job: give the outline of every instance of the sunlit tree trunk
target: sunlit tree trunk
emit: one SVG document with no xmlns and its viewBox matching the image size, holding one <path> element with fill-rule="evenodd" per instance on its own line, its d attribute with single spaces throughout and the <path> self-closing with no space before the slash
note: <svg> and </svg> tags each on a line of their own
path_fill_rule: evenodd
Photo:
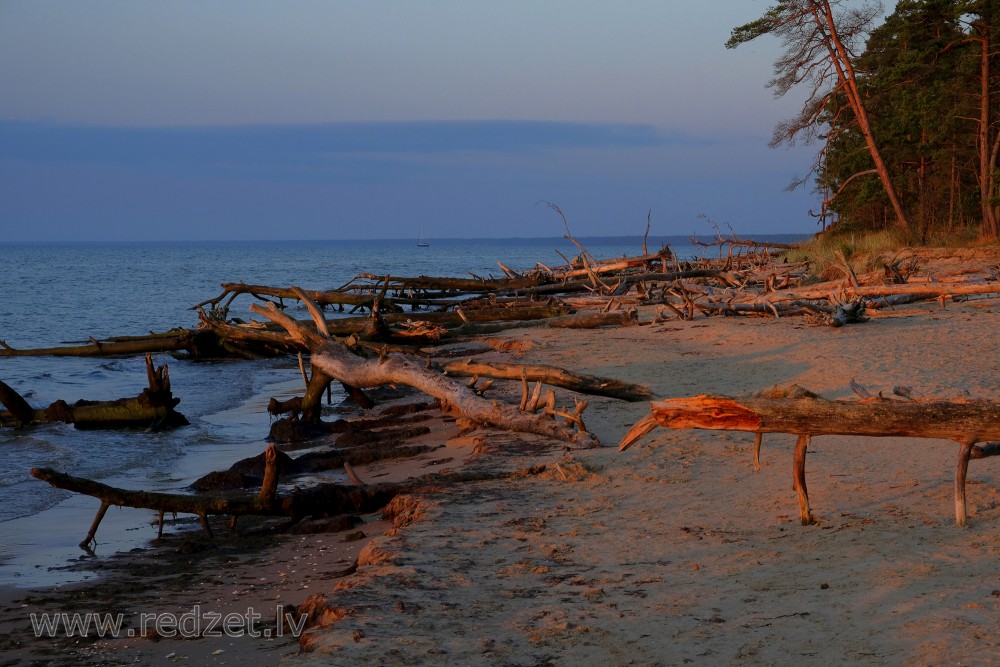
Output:
<svg viewBox="0 0 1000 667">
<path fill-rule="evenodd" d="M 820 29 L 824 33 L 831 61 L 837 72 L 839 84 L 844 90 L 874 164 L 875 169 L 881 182 L 895 214 L 897 224 L 902 230 L 910 231 L 910 225 L 887 167 L 878 148 L 875 137 L 857 82 L 850 56 L 839 36 L 830 3 L 826 0 L 811 3 L 811 11 Z"/>
<path fill-rule="evenodd" d="M 896 219 L 896 226 L 911 234 L 911 227 L 887 166 L 879 149 L 852 63 L 852 56 L 847 44 L 859 39 L 881 12 L 879 7 L 867 2 L 861 7 L 848 10 L 839 19 L 835 17 L 830 0 L 782 0 L 770 8 L 763 17 L 734 29 L 726 47 L 733 48 L 768 33 L 784 40 L 785 52 L 775 63 L 776 77 L 769 83 L 779 97 L 793 88 L 804 86 L 811 89 L 798 117 L 779 124 L 772 144 L 790 141 L 799 133 L 812 134 L 821 121 L 823 112 L 833 101 L 843 99 L 852 113 Z M 842 31 L 838 25 L 838 19 L 845 25 Z"/>
</svg>

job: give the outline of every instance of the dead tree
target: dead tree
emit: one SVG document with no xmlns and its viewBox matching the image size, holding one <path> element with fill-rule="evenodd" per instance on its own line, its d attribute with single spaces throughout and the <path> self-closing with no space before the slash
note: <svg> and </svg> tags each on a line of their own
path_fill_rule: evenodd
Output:
<svg viewBox="0 0 1000 667">
<path fill-rule="evenodd" d="M 277 452 L 272 444 L 265 455 L 266 465 L 263 483 L 258 495 L 228 496 L 175 494 L 131 490 L 114 487 L 92 480 L 66 474 L 47 468 L 32 468 L 32 476 L 53 486 L 99 499 L 101 505 L 80 547 L 88 550 L 108 509 L 111 505 L 154 510 L 160 515 L 159 531 L 162 536 L 164 513 L 196 514 L 207 537 L 212 537 L 208 516 L 222 515 L 231 517 L 230 527 L 235 527 L 235 518 L 242 516 L 267 516 L 288 517 L 290 525 L 308 516 L 331 516 L 340 514 L 373 512 L 383 507 L 396 495 L 443 487 L 449 484 L 500 478 L 513 474 L 541 472 L 545 466 L 527 469 L 518 473 L 474 471 L 427 475 L 395 483 L 345 485 L 328 483 L 294 491 L 285 497 L 276 493 L 278 478 L 276 468 Z"/>
<path fill-rule="evenodd" d="M 193 352 L 211 345 L 212 341 L 207 339 L 198 331 L 183 329 L 178 329 L 163 333 L 155 333 L 144 336 L 123 336 L 100 340 L 91 337 L 88 343 L 56 347 L 25 349 L 15 348 L 0 339 L 0 357 L 57 356 L 88 357 L 98 357 L 121 356 L 162 352 L 181 351 Z"/>
<path fill-rule="evenodd" d="M 652 392 L 648 387 L 612 379 L 579 374 L 557 367 L 542 365 L 526 365 L 469 361 L 451 361 L 441 368 L 446 375 L 467 376 L 475 376 L 541 382 L 552 386 L 556 386 L 587 394 L 604 396 L 634 402 L 652 399 Z"/>
<path fill-rule="evenodd" d="M 358 356 L 345 345 L 330 338 L 320 310 L 314 303 L 306 301 L 316 325 L 315 330 L 280 312 L 273 304 L 251 305 L 251 310 L 281 325 L 297 343 L 310 350 L 310 364 L 314 371 L 354 387 L 362 388 L 400 384 L 411 386 L 439 400 L 443 406 L 453 409 L 471 421 L 509 430 L 532 433 L 562 440 L 583 447 L 599 446 L 599 442 L 593 435 L 581 429 L 574 430 L 564 426 L 545 414 L 533 414 L 520 411 L 517 407 L 500 401 L 484 399 L 466 384 L 457 382 L 429 367 L 425 360 L 413 356 L 387 353 L 375 358 L 366 359 Z"/>
<path fill-rule="evenodd" d="M 174 409 L 181 400 L 172 395 L 167 365 L 154 369 L 151 356 L 146 354 L 146 363 L 148 386 L 138 396 L 110 401 L 91 401 L 81 400 L 69 405 L 65 400 L 55 401 L 45 409 L 35 410 L 15 391 L 4 383 L 0 382 L 0 401 L 7 409 L 9 413 L 0 412 L 0 426 L 11 420 L 15 426 L 25 426 L 36 423 L 60 422 L 73 424 L 79 429 L 122 428 L 149 428 L 155 430 L 187 425 L 187 419 Z"/>
<path fill-rule="evenodd" d="M 987 440 L 1000 439 L 1000 402 L 977 400 L 957 402 L 939 400 L 927 401 L 893 400 L 876 397 L 859 401 L 828 400 L 799 388 L 797 391 L 773 392 L 765 396 L 744 398 L 704 395 L 687 398 L 670 398 L 652 402 L 651 415 L 637 422 L 620 442 L 619 451 L 624 451 L 655 428 L 728 430 L 758 433 L 789 433 L 799 436 L 795 449 L 793 478 L 799 501 L 803 526 L 812 522 L 805 479 L 805 456 L 811 436 L 844 435 L 929 438 L 952 440 L 960 445 L 954 485 L 956 523 L 962 526 L 966 524 L 966 477 L 970 458 L 983 458 L 1000 453 L 995 445 L 977 445 Z"/>
</svg>

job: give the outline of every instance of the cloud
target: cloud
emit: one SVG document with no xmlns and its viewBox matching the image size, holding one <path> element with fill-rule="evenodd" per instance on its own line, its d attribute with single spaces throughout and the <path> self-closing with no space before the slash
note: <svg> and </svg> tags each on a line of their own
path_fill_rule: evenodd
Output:
<svg viewBox="0 0 1000 667">
<path fill-rule="evenodd" d="M 0 159 L 30 162 L 76 163 L 81 162 L 111 163 L 139 167 L 208 167 L 297 168 L 322 167 L 342 158 L 430 155 L 452 152 L 519 153 L 582 148 L 641 148 L 688 141 L 680 136 L 668 136 L 649 125 L 603 124 L 532 121 L 439 121 L 429 122 L 345 123 L 330 124 L 167 127 L 146 128 L 86 126 L 0 121 Z"/>
<path fill-rule="evenodd" d="M 648 210 L 655 210 L 663 233 L 685 233 L 700 213 L 739 224 L 741 231 L 791 231 L 810 203 L 801 194 L 791 198 L 782 190 L 805 157 L 767 149 L 766 137 L 701 139 L 669 134 L 647 125 L 491 121 L 445 122 L 338 123 L 334 124 L 148 128 L 80 126 L 0 121 L 0 219 L 8 221 L 7 239 L 320 238 L 387 238 L 408 236 L 422 223 L 437 236 L 533 236 L 562 232 L 551 214 L 535 203 L 542 199 L 557 202 L 571 218 L 575 234 L 602 235 L 629 219 L 641 232 Z"/>
</svg>

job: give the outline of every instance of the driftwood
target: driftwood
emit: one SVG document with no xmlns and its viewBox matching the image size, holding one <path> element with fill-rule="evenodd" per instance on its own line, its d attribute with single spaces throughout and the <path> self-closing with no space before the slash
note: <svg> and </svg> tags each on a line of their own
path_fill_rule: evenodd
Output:
<svg viewBox="0 0 1000 667">
<path fill-rule="evenodd" d="M 117 337 L 58 347 L 19 349 L 0 340 L 0 356 L 62 356 L 93 357 L 183 351 L 197 358 L 263 358 L 303 351 L 284 331 L 227 318 L 233 299 L 244 294 L 280 308 L 289 300 L 302 302 L 302 294 L 321 307 L 370 311 L 370 317 L 342 317 L 328 324 L 331 336 L 355 336 L 364 341 L 411 347 L 437 345 L 440 341 L 522 327 L 540 326 L 589 328 L 633 325 L 638 319 L 633 311 L 606 312 L 632 290 L 639 296 L 628 303 L 645 298 L 654 288 L 684 280 L 697 292 L 694 281 L 718 285 L 752 297 L 746 287 L 759 281 L 760 266 L 736 271 L 728 258 L 724 267 L 710 261 L 680 262 L 667 248 L 640 256 L 596 261 L 581 245 L 581 256 L 562 267 L 549 268 L 538 262 L 538 268 L 519 273 L 498 262 L 506 278 L 405 277 L 388 275 L 363 274 L 335 290 L 312 290 L 232 282 L 222 283 L 222 294 L 192 307 L 200 312 L 200 326 L 196 329 L 180 329 L 144 336 Z M 801 266 L 782 267 L 780 279 L 772 269 L 767 280 L 771 288 L 777 280 L 787 286 Z M 402 306 L 425 310 L 418 316 L 402 312 Z M 570 298 L 588 311 L 574 314 Z"/>
<path fill-rule="evenodd" d="M 448 331 L 443 339 L 451 340 L 463 337 L 485 335 L 513 329 L 534 328 L 594 329 L 612 326 L 630 326 L 637 323 L 637 313 L 633 310 L 626 311 L 586 313 L 524 321 L 469 323 Z"/>
<path fill-rule="evenodd" d="M 604 396 L 634 402 L 652 399 L 652 391 L 644 386 L 612 379 L 579 374 L 557 367 L 542 365 L 525 365 L 477 362 L 469 360 L 449 362 L 441 367 L 445 374 L 470 377 L 475 376 L 539 382 L 587 394 Z"/>
<path fill-rule="evenodd" d="M 189 424 L 185 417 L 174 409 L 181 400 L 172 395 L 167 365 L 154 369 L 151 356 L 146 354 L 148 387 L 135 397 L 100 402 L 80 400 L 71 405 L 62 400 L 56 401 L 43 410 L 33 409 L 16 391 L 0 381 L 0 402 L 8 409 L 8 413 L 0 412 L 0 426 L 11 420 L 15 426 L 54 422 L 72 423 L 77 429 L 124 428 L 149 428 L 155 430 L 176 427 Z"/>
<path fill-rule="evenodd" d="M 99 340 L 91 338 L 89 343 L 45 348 L 21 349 L 13 347 L 0 340 L 0 357 L 57 356 L 88 357 L 99 357 L 120 356 L 185 350 L 194 354 L 198 349 L 212 346 L 212 341 L 205 339 L 201 332 L 184 329 L 179 329 L 164 333 L 156 333 L 145 336 L 125 336 Z"/>
<path fill-rule="evenodd" d="M 311 350 L 310 364 L 314 371 L 339 380 L 351 386 L 362 388 L 391 384 L 402 384 L 411 386 L 441 401 L 442 405 L 452 408 L 473 422 L 485 424 L 509 430 L 532 433 L 562 440 L 583 447 L 600 445 L 594 436 L 581 429 L 573 430 L 560 424 L 549 416 L 521 412 L 517 407 L 498 401 L 484 399 L 464 383 L 457 382 L 428 367 L 424 360 L 414 356 L 386 353 L 378 358 L 364 359 L 352 352 L 348 347 L 325 336 L 326 326 L 315 303 L 309 308 L 316 324 L 316 329 L 309 328 L 281 312 L 272 304 L 259 305 L 251 304 L 251 310 L 283 326 L 297 343 Z"/>
<path fill-rule="evenodd" d="M 495 278 L 480 278 L 433 277 L 423 276 L 416 277 L 382 276 L 371 274 L 362 274 L 357 278 L 373 281 L 373 284 L 365 286 L 353 286 L 369 289 L 380 286 L 390 291 L 404 292 L 414 290 L 458 293 L 462 292 L 473 293 L 495 293 L 529 288 L 539 282 L 539 277 Z"/>
<path fill-rule="evenodd" d="M 624 451 L 657 426 L 674 429 L 736 430 L 757 433 L 788 433 L 798 435 L 794 463 L 794 486 L 799 496 L 801 520 L 804 525 L 813 522 L 805 482 L 805 455 L 811 437 L 826 435 L 894 436 L 952 440 L 960 445 L 955 477 L 955 515 L 957 524 L 964 526 L 967 520 L 965 483 L 970 458 L 983 458 L 998 454 L 997 446 L 976 444 L 993 439 L 1000 440 L 1000 403 L 988 400 L 954 401 L 929 401 L 891 400 L 879 397 L 858 401 L 828 400 L 801 389 L 773 392 L 766 396 L 745 398 L 705 395 L 688 398 L 670 398 L 652 402 L 651 415 L 637 422 L 620 442 L 619 451 Z M 755 457 L 761 443 L 755 442 Z"/>
<path fill-rule="evenodd" d="M 534 382 L 538 381 L 592 395 L 599 395 L 634 401 L 649 400 L 652 394 L 649 388 L 612 379 L 579 374 L 552 366 L 526 366 L 507 364 L 483 364 L 469 360 L 448 363 L 438 369 L 447 375 L 470 376 L 476 378 L 469 387 L 474 395 L 481 395 L 486 387 L 474 388 L 477 377 L 500 378 Z M 285 442 L 309 439 L 330 432 L 331 426 L 319 422 L 319 404 L 326 386 L 334 379 L 340 379 L 351 392 L 360 393 L 360 389 L 349 379 L 344 383 L 345 376 L 333 374 L 314 362 L 311 377 L 308 382 L 305 396 L 283 401 L 272 399 L 268 410 L 273 414 L 293 413 L 293 417 L 275 423 L 271 435 L 276 440 Z M 288 319 L 303 331 L 312 332 L 321 330 L 329 334 L 329 323 L 324 321 L 318 308 L 314 304 L 311 309 L 316 323 L 312 326 Z M 462 412 L 463 408 L 452 398 L 418 387 Z M 384 376 L 383 381 L 359 386 L 402 383 L 414 385 L 410 381 Z M 418 381 L 429 387 L 430 378 L 439 379 L 438 375 L 429 368 L 423 368 L 424 377 Z M 377 367 L 381 369 L 387 360 L 388 349 L 380 349 Z M 578 413 L 575 420 L 570 419 L 581 431 L 583 425 Z M 308 344 L 305 339 L 295 338 L 295 344 L 303 348 Z M 343 357 L 353 363 L 361 362 L 356 355 Z M 515 423 L 525 422 L 523 413 Z M 486 422 L 496 424 L 496 419 L 505 419 L 501 416 Z M 554 406 L 550 406 L 551 414 L 558 414 Z M 551 435 L 547 424 L 544 434 Z M 454 384 L 455 390 L 462 389 L 460 385 Z M 321 334 L 315 333 L 319 340 L 323 339 Z M 525 430 L 519 426 L 514 430 Z"/>
<path fill-rule="evenodd" d="M 593 274 L 600 275 L 625 272 L 633 269 L 662 264 L 669 261 L 673 258 L 673 253 L 669 248 L 665 248 L 655 253 L 648 253 L 640 256 L 606 260 L 593 263 L 587 268 L 572 269 L 572 268 L 556 271 L 550 269 L 545 272 L 555 281 L 565 281 Z"/>
<path fill-rule="evenodd" d="M 801 316 L 811 316 L 824 324 L 834 327 L 840 327 L 849 324 L 865 322 L 869 320 L 865 313 L 868 305 L 866 301 L 859 299 L 854 301 L 829 305 L 817 302 L 796 300 L 791 302 L 770 303 L 770 301 L 755 303 L 711 303 L 705 304 L 693 303 L 693 309 L 709 314 L 720 314 L 725 316 L 755 314 L 774 317 Z M 678 309 L 674 307 L 670 309 L 677 313 Z"/>
<path fill-rule="evenodd" d="M 261 300 L 265 297 L 277 298 L 281 303 L 285 299 L 297 300 L 298 296 L 289 288 L 283 288 L 270 286 L 239 283 L 222 283 L 223 292 L 218 296 L 195 305 L 191 309 L 198 309 L 209 305 L 224 312 L 236 297 L 242 294 L 247 294 Z M 369 306 L 377 299 L 378 295 L 365 294 L 361 295 L 332 290 L 328 291 L 318 291 L 312 290 L 309 295 L 315 302 L 321 305 L 336 305 Z M 383 307 L 393 308 L 393 303 L 388 300 L 382 300 Z M 223 300 L 227 302 L 220 306 Z"/>
<path fill-rule="evenodd" d="M 0 381 L 0 403 L 6 407 L 10 414 L 11 419 L 16 426 L 25 426 L 30 424 L 35 421 L 35 411 L 21 395 L 4 382 Z M 3 424 L 3 415 L 0 413 L 0 424 Z"/>
<path fill-rule="evenodd" d="M 308 516 L 328 516 L 351 513 L 368 513 L 382 508 L 396 495 L 437 488 L 451 484 L 508 477 L 512 472 L 468 472 L 432 474 L 395 483 L 356 485 L 322 484 L 306 489 L 299 489 L 284 497 L 274 492 L 276 477 L 265 474 L 272 486 L 264 486 L 256 496 L 220 496 L 159 493 L 123 489 L 46 468 L 32 468 L 32 476 L 53 486 L 99 499 L 101 505 L 80 547 L 86 549 L 94 542 L 97 530 L 110 505 L 153 510 L 160 514 L 160 532 L 161 536 L 164 513 L 180 513 L 197 515 L 207 536 L 213 536 L 207 517 L 215 515 L 238 516 L 285 516 L 293 524 Z M 538 470 L 528 469 L 529 474 Z"/>
<path fill-rule="evenodd" d="M 683 279 L 716 279 L 724 285 L 734 287 L 743 285 L 743 281 L 733 272 L 716 269 L 691 269 L 682 271 L 670 272 L 649 272 L 617 275 L 609 278 L 607 282 L 602 284 L 603 289 L 597 291 L 603 294 L 612 294 L 622 290 L 626 287 L 648 282 L 670 282 Z M 532 297 L 595 291 L 592 281 L 577 280 L 572 282 L 546 284 L 524 290 L 523 293 Z"/>
<path fill-rule="evenodd" d="M 894 284 L 839 287 L 836 291 L 842 291 L 848 298 L 861 297 L 877 297 L 910 294 L 928 295 L 933 298 L 989 294 L 1000 294 L 1000 283 L 990 283 L 976 282 L 964 283 L 942 282 L 927 282 L 915 284 Z M 770 298 L 774 300 L 818 299 L 828 298 L 833 290 L 827 287 L 821 288 L 814 287 L 809 289 L 789 290 L 774 293 Z"/>
<path fill-rule="evenodd" d="M 446 306 L 461 303 L 455 299 L 463 294 L 508 293 L 533 287 L 543 279 L 539 276 L 534 276 L 497 279 L 430 277 L 422 276 L 413 278 L 362 274 L 340 289 L 323 291 L 311 290 L 307 292 L 311 300 L 321 306 L 352 306 L 352 312 L 363 309 L 372 310 L 376 305 L 384 311 L 400 311 L 402 305 L 408 305 L 415 309 L 422 306 Z M 239 283 L 223 283 L 221 295 L 197 304 L 194 309 L 207 306 L 224 313 L 236 297 L 242 294 L 248 294 L 261 301 L 267 301 L 266 297 L 277 299 L 280 306 L 286 299 L 299 300 L 294 288 L 287 288 Z"/>
</svg>

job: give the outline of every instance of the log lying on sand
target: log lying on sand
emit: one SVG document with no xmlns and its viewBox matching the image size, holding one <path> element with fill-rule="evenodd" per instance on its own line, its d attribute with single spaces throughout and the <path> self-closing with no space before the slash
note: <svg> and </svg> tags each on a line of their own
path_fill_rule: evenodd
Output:
<svg viewBox="0 0 1000 667">
<path fill-rule="evenodd" d="M 990 444 L 979 446 L 980 442 L 1000 438 L 1000 403 L 986 400 L 956 402 L 940 400 L 925 401 L 891 400 L 879 397 L 858 401 L 828 400 L 796 387 L 759 397 L 733 398 L 724 396 L 702 395 L 689 398 L 670 398 L 652 402 L 652 414 L 636 423 L 620 442 L 619 451 L 624 451 L 655 428 L 729 430 L 759 433 L 788 433 L 798 435 L 794 465 L 794 487 L 798 494 L 803 525 L 812 523 L 805 481 L 805 455 L 811 437 L 822 435 L 845 435 L 930 438 L 952 440 L 960 445 L 955 477 L 955 516 L 958 526 L 967 524 L 965 484 L 969 459 L 997 455 L 999 448 Z"/>
<path fill-rule="evenodd" d="M 318 307 L 303 294 L 316 325 L 315 330 L 280 312 L 273 304 L 251 305 L 251 310 L 281 325 L 298 344 L 310 350 L 310 365 L 315 373 L 338 380 L 353 387 L 363 388 L 400 384 L 411 386 L 441 401 L 442 405 L 452 408 L 473 422 L 486 424 L 508 430 L 532 433 L 562 440 L 583 448 L 598 446 L 599 442 L 593 435 L 581 429 L 574 430 L 558 422 L 549 415 L 523 412 L 515 406 L 498 401 L 484 399 L 464 383 L 459 383 L 430 368 L 425 360 L 413 356 L 387 353 L 376 358 L 365 359 L 354 354 L 347 346 L 328 337 L 325 323 Z"/>
<path fill-rule="evenodd" d="M 0 411 L 0 425 L 11 419 L 15 426 L 26 426 L 33 423 L 61 422 L 73 424 L 79 429 L 124 428 L 147 428 L 158 430 L 188 425 L 187 419 L 174 409 L 181 400 L 172 395 L 167 365 L 154 369 L 151 356 L 146 354 L 146 364 L 148 387 L 137 396 L 110 401 L 78 401 L 71 405 L 60 399 L 42 410 L 33 410 L 20 395 L 7 385 L 0 381 L 0 402 L 9 410 L 9 415 Z"/>
<path fill-rule="evenodd" d="M 1000 283 L 988 283 L 982 282 L 968 283 L 927 282 L 916 284 L 900 284 L 845 286 L 838 288 L 847 298 L 866 297 L 877 297 L 910 294 L 929 295 L 933 297 L 948 297 L 972 295 L 1000 294 Z M 769 297 L 772 301 L 783 300 L 822 299 L 829 298 L 831 287 L 814 287 L 776 292 Z"/>
<path fill-rule="evenodd" d="M 473 322 L 449 330 L 443 338 L 452 339 L 470 336 L 487 335 L 513 329 L 534 328 L 594 329 L 612 326 L 618 327 L 635 325 L 638 320 L 636 310 L 627 311 L 584 313 L 521 321 L 498 321 L 477 323 Z"/>
<path fill-rule="evenodd" d="M 610 397 L 632 402 L 648 400 L 652 399 L 652 391 L 647 387 L 617 380 L 575 373 L 561 368 L 543 365 L 523 365 L 469 361 L 454 361 L 443 365 L 442 370 L 448 375 L 473 377 L 473 376 L 541 382 L 553 386 L 561 387 L 582 393 Z"/>
<path fill-rule="evenodd" d="M 784 303 L 773 303 L 769 301 L 753 303 L 693 303 L 693 308 L 689 309 L 690 314 L 697 310 L 707 314 L 736 315 L 756 314 L 778 318 L 788 316 L 809 315 L 829 326 L 836 327 L 868 321 L 866 314 L 867 303 L 863 300 L 859 299 L 854 301 L 833 305 L 807 301 L 795 301 Z M 686 315 L 666 301 L 662 301 L 676 314 Z"/>
<path fill-rule="evenodd" d="M 295 491 L 286 497 L 276 494 L 278 479 L 276 449 L 271 444 L 265 454 L 266 467 L 260 492 L 254 496 L 221 496 L 160 493 L 123 489 L 46 468 L 32 468 L 32 476 L 53 486 L 99 499 L 101 505 L 84 540 L 80 544 L 80 548 L 89 549 L 107 509 L 112 505 L 154 510 L 160 514 L 159 534 L 162 535 L 164 513 L 181 513 L 197 515 L 207 536 L 213 535 L 207 518 L 213 515 L 232 516 L 231 527 L 235 527 L 235 518 L 241 516 L 286 516 L 292 524 L 307 516 L 328 516 L 351 513 L 368 513 L 382 508 L 396 495 L 463 482 L 476 481 L 540 472 L 545 466 L 515 473 L 470 471 L 445 474 L 431 474 L 394 483 L 343 485 L 329 483 Z"/>
</svg>

